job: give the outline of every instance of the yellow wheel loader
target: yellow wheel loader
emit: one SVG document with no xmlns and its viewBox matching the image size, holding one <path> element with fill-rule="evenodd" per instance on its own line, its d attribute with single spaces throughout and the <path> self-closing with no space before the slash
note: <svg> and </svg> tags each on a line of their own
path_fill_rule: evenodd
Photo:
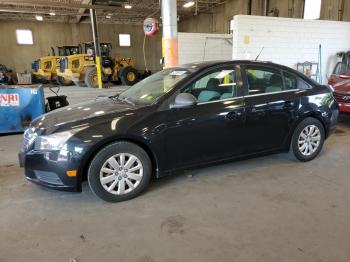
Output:
<svg viewBox="0 0 350 262">
<path fill-rule="evenodd" d="M 72 81 L 78 85 L 83 82 L 86 87 L 97 88 L 98 86 L 98 80 L 96 67 L 94 46 L 92 42 L 84 43 L 84 54 L 72 55 L 60 59 L 59 69 L 57 71 L 58 76 Z M 120 58 L 112 59 L 110 56 L 112 45 L 106 42 L 107 43 L 100 43 L 102 71 L 102 81 L 106 82 L 110 81 L 115 82 L 120 82 L 126 85 L 133 85 L 139 80 L 139 74 L 134 67 L 134 62 L 132 58 L 124 59 L 118 59 Z"/>
<path fill-rule="evenodd" d="M 59 67 L 59 62 L 60 58 L 70 55 L 81 53 L 81 46 L 58 46 L 58 55 L 56 55 L 53 47 L 51 48 L 52 54 L 47 56 L 42 57 L 36 60 L 32 63 L 33 77 L 35 81 L 43 83 L 47 83 L 53 81 L 57 81 L 61 85 L 69 85 L 73 83 L 70 80 L 57 76 L 57 70 Z"/>
</svg>

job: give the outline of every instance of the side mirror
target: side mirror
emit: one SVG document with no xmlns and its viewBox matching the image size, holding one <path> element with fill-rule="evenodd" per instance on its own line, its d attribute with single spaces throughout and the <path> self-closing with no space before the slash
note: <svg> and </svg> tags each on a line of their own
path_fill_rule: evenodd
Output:
<svg viewBox="0 0 350 262">
<path fill-rule="evenodd" d="M 192 106 L 196 104 L 197 103 L 197 99 L 191 94 L 187 93 L 181 93 L 176 96 L 174 104 L 170 105 L 170 108 L 179 108 Z"/>
</svg>

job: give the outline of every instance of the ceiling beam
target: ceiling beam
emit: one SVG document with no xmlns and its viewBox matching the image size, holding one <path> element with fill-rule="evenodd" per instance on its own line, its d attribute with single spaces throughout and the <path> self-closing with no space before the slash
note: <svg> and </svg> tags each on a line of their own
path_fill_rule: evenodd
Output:
<svg viewBox="0 0 350 262">
<path fill-rule="evenodd" d="M 5 8 L 1 8 L 1 5 L 0 8 L 0 13 L 6 14 L 7 13 L 33 14 L 49 15 L 52 10 L 48 9 L 29 9 L 31 8 L 23 9 L 17 9 L 11 8 L 13 9 Z M 129 11 L 125 11 L 121 12 L 117 12 L 119 13 L 116 15 L 112 14 L 111 18 L 123 17 L 140 18 L 145 18 L 145 15 L 139 12 Z M 75 16 L 89 17 L 89 13 L 79 13 L 75 11 L 62 11 L 54 10 L 55 12 L 55 16 Z M 104 17 L 104 19 L 106 15 L 102 12 L 98 12 L 97 17 Z"/>
<path fill-rule="evenodd" d="M 79 14 L 84 14 L 87 9 L 85 8 L 80 8 L 78 11 Z M 81 15 L 77 15 L 76 19 L 76 23 L 79 23 L 81 20 L 83 16 Z M 82 0 L 81 4 L 82 4 L 86 5 L 91 3 L 91 1 L 89 0 Z"/>
<path fill-rule="evenodd" d="M 124 8 L 122 7 L 116 6 L 98 5 L 80 4 L 72 3 L 66 4 L 68 3 L 59 2 L 55 2 L 39 0 L 10 0 L 12 1 L 6 0 L 0 0 L 0 4 L 12 5 L 33 6 L 55 7 L 67 8 L 68 9 L 91 9 L 112 10 L 119 10 Z M 142 8 L 145 9 L 150 9 L 151 11 L 151 8 Z"/>
</svg>

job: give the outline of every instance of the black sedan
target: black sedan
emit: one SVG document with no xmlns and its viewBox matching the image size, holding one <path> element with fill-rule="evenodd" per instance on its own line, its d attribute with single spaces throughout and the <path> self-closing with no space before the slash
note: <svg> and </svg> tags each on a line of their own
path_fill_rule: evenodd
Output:
<svg viewBox="0 0 350 262">
<path fill-rule="evenodd" d="M 338 114 L 338 105 L 332 95 L 331 87 L 320 85 L 296 71 L 287 67 L 268 62 L 248 61 L 226 61 L 219 62 L 196 63 L 163 70 L 138 83 L 122 93 L 94 101 L 67 107 L 47 114 L 33 121 L 30 127 L 25 133 L 23 147 L 19 155 L 21 166 L 25 167 L 25 175 L 27 179 L 38 184 L 62 190 L 81 191 L 81 182 L 87 179 L 92 191 L 102 199 L 113 202 L 131 199 L 146 189 L 152 176 L 159 177 L 164 176 L 174 171 L 225 161 L 271 153 L 290 151 L 299 161 L 308 161 L 314 159 L 321 151 L 324 141 L 336 126 Z"/>
</svg>

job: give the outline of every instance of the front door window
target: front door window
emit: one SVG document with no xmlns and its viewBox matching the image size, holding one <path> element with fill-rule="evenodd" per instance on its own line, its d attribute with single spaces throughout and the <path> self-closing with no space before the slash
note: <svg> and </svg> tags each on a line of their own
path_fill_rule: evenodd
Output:
<svg viewBox="0 0 350 262">
<path fill-rule="evenodd" d="M 217 69 L 210 72 L 206 74 L 186 88 L 185 92 L 191 93 L 197 100 L 198 103 L 202 103 L 232 98 L 237 96 L 236 71 L 234 68 L 227 68 L 223 69 Z"/>
</svg>

